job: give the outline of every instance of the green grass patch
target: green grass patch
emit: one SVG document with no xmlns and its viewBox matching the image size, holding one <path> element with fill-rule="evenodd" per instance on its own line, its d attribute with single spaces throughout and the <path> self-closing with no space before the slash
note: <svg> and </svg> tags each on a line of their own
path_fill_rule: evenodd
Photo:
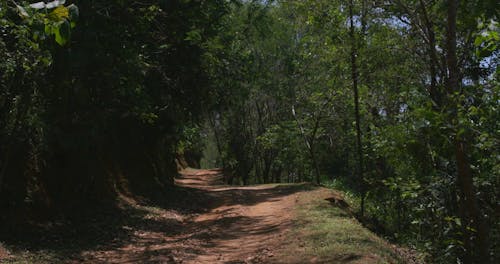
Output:
<svg viewBox="0 0 500 264">
<path fill-rule="evenodd" d="M 298 219 L 293 229 L 289 234 L 290 238 L 290 243 L 285 250 L 284 255 L 284 261 L 300 259 L 305 263 L 309 262 L 328 263 L 403 263 L 396 255 L 389 244 L 361 225 L 357 220 L 352 217 L 350 212 L 344 210 L 339 208 L 325 200 L 325 194 L 317 192 L 310 192 L 299 195 L 296 211 L 296 219 Z"/>
<path fill-rule="evenodd" d="M 35 252 L 25 251 L 23 252 L 16 252 L 15 256 L 6 259 L 0 260 L 0 263 L 7 264 L 35 264 L 33 263 L 42 264 L 62 263 L 64 262 L 60 255 L 54 253 L 49 251 L 37 251 Z"/>
<path fill-rule="evenodd" d="M 324 186 L 329 189 L 334 190 L 342 194 L 342 196 L 346 202 L 350 205 L 351 209 L 355 212 L 359 212 L 360 203 L 361 199 L 360 195 L 352 191 L 343 181 L 338 179 L 333 179 L 335 180 L 329 180 L 324 182 L 323 185 Z"/>
</svg>

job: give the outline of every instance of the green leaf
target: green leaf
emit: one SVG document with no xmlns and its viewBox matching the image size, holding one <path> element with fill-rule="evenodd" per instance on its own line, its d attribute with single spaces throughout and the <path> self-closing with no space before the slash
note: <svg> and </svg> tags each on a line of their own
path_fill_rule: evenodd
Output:
<svg viewBox="0 0 500 264">
<path fill-rule="evenodd" d="M 68 41 L 70 37 L 70 25 L 68 21 L 66 20 L 65 20 L 61 23 L 60 23 L 55 31 L 55 40 L 60 46 L 64 46 Z"/>
<path fill-rule="evenodd" d="M 55 28 L 52 23 L 46 23 L 44 28 L 45 34 L 50 35 L 55 34 Z"/>
<path fill-rule="evenodd" d="M 184 39 L 190 41 L 195 42 L 200 42 L 202 38 L 201 33 L 202 32 L 198 29 L 197 29 L 190 31 L 186 33 L 186 38 Z"/>
<path fill-rule="evenodd" d="M 474 43 L 475 46 L 480 46 L 483 42 L 484 41 L 484 37 L 480 35 L 479 35 L 475 38 Z"/>
<path fill-rule="evenodd" d="M 59 6 L 53 10 L 49 15 L 49 18 L 52 20 L 57 21 L 61 21 L 69 18 L 69 9 L 63 6 Z"/>
</svg>

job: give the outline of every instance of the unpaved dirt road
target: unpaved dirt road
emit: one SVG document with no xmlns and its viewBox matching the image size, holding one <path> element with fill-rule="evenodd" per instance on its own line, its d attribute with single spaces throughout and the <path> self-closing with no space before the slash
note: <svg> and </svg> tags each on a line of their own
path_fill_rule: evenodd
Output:
<svg viewBox="0 0 500 264">
<path fill-rule="evenodd" d="M 221 176 L 218 171 L 190 170 L 184 172 L 182 178 L 177 181 L 179 185 L 202 189 L 214 195 L 218 204 L 211 211 L 195 217 L 193 222 L 198 228 L 208 230 L 207 237 L 200 249 L 201 251 L 185 263 L 218 263 L 223 262 L 240 263 L 278 262 L 274 255 L 274 251 L 281 247 L 285 238 L 285 233 L 289 228 L 293 219 L 291 214 L 297 195 L 293 188 L 275 189 L 276 185 L 262 185 L 247 187 L 232 187 L 221 185 Z"/>
<path fill-rule="evenodd" d="M 185 169 L 176 181 L 177 187 L 165 191 L 171 195 L 163 199 L 167 204 L 156 204 L 149 200 L 127 196 L 119 197 L 119 210 L 92 211 L 91 217 L 83 218 L 76 223 L 46 226 L 29 231 L 25 229 L 9 234 L 0 232 L 0 263 L 192 263 L 341 263 L 360 264 L 383 263 L 415 263 L 397 261 L 394 256 L 395 248 L 360 225 L 348 211 L 329 203 L 343 198 L 335 191 L 306 184 L 270 184 L 240 187 L 223 185 L 221 172 L 217 170 L 203 170 Z"/>
<path fill-rule="evenodd" d="M 151 228 L 124 227 L 132 229 L 130 242 L 118 248 L 112 248 L 105 250 L 94 250 L 83 252 L 81 260 L 85 262 L 116 263 L 276 263 L 281 261 L 275 256 L 275 251 L 282 247 L 285 241 L 285 233 L 290 229 L 293 220 L 292 211 L 298 194 L 304 187 L 299 185 L 279 186 L 275 184 L 241 187 L 227 186 L 222 184 L 222 176 L 218 170 L 201 170 L 187 169 L 182 172 L 180 178 L 175 181 L 177 185 L 203 193 L 209 208 L 206 212 L 187 215 L 178 214 L 168 210 L 157 209 L 151 215 L 157 225 L 163 225 Z M 192 201 L 195 203 L 204 201 Z"/>
<path fill-rule="evenodd" d="M 281 247 L 286 232 L 292 224 L 292 210 L 296 200 L 296 189 L 292 188 L 275 189 L 276 185 L 262 185 L 246 187 L 236 187 L 222 186 L 219 171 L 190 170 L 184 172 L 182 178 L 177 181 L 179 185 L 202 189 L 213 195 L 218 204 L 212 210 L 193 219 L 193 224 L 199 228 L 206 231 L 206 239 L 196 255 L 186 261 L 186 263 L 218 263 L 222 262 L 239 263 L 276 262 L 274 251 Z"/>
</svg>

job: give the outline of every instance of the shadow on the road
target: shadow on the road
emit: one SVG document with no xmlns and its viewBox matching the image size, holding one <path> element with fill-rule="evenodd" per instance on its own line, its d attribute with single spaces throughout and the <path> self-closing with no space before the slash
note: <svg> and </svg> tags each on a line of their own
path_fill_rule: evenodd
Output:
<svg viewBox="0 0 500 264">
<path fill-rule="evenodd" d="M 141 206 L 126 206 L 92 205 L 85 209 L 75 208 L 75 214 L 63 217 L 59 220 L 44 224 L 34 223 L 0 223 L 0 243 L 14 252 L 44 252 L 65 263 L 72 261 L 78 262 L 89 259 L 82 256 L 85 252 L 96 252 L 115 251 L 116 255 L 125 260 L 135 262 L 157 262 L 176 263 L 175 256 L 179 252 L 184 252 L 183 260 L 186 260 L 202 252 L 191 244 L 195 243 L 206 249 L 214 247 L 213 240 L 231 240 L 243 236 L 264 234 L 273 232 L 280 228 L 286 228 L 290 223 L 271 224 L 263 223 L 255 226 L 255 222 L 265 221 L 257 217 L 247 217 L 234 215 L 229 211 L 219 213 L 224 217 L 216 219 L 197 222 L 179 220 L 173 217 L 150 218 L 151 212 L 148 208 L 157 208 L 163 212 L 175 212 L 185 216 L 201 214 L 222 206 L 241 205 L 253 205 L 269 201 L 273 201 L 296 192 L 314 188 L 312 185 L 272 185 L 256 188 L 225 187 L 213 189 L 202 189 L 215 184 L 221 184 L 220 173 L 215 171 L 209 175 L 203 174 L 185 176 L 182 186 L 176 186 L 165 191 L 162 199 L 149 200 Z M 91 260 L 92 263 L 102 263 L 107 262 L 105 258 Z M 248 243 L 263 243 L 266 241 L 248 241 Z M 176 238 L 172 241 L 165 241 L 165 237 Z M 235 248 L 220 249 L 224 251 L 238 250 Z M 145 233 L 157 235 L 154 236 L 141 236 Z M 122 250 L 133 244 L 131 249 L 123 251 Z"/>
</svg>

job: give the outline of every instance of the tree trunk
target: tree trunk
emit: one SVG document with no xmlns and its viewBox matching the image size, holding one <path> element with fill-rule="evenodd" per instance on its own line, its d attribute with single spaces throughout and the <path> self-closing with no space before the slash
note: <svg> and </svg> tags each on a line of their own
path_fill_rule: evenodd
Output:
<svg viewBox="0 0 500 264">
<path fill-rule="evenodd" d="M 463 258 L 463 263 L 473 263 L 473 234 L 468 227 L 478 230 L 479 213 L 474 189 L 472 174 L 470 170 L 470 166 L 467 160 L 466 156 L 464 143 L 459 135 L 455 135 L 455 153 L 457 165 L 457 180 L 461 195 L 461 200 L 459 204 L 462 214 L 463 236 L 463 241 L 466 252 Z M 480 238 L 476 237 L 479 243 Z M 484 264 L 488 262 L 480 262 Z"/>
<path fill-rule="evenodd" d="M 264 183 L 269 183 L 269 176 L 271 168 L 272 168 L 273 162 L 272 160 L 266 160 L 265 163 L 264 177 L 265 177 L 264 179 Z"/>
<path fill-rule="evenodd" d="M 426 32 L 428 40 L 429 65 L 430 79 L 431 83 L 430 85 L 429 92 L 430 96 L 434 103 L 436 107 L 440 107 L 442 103 L 441 93 L 438 89 L 437 84 L 437 72 L 439 60 L 438 59 L 436 49 L 436 42 L 434 29 L 433 24 L 428 15 L 427 9 L 423 0 L 420 0 L 421 9 L 425 25 Z"/>
<path fill-rule="evenodd" d="M 274 168 L 273 174 L 274 182 L 276 183 L 280 183 L 281 181 L 281 175 L 282 169 L 283 169 L 281 165 L 279 166 L 275 169 Z"/>
<path fill-rule="evenodd" d="M 463 213 L 462 219 L 463 231 L 463 241 L 466 251 L 463 259 L 463 263 L 490 263 L 489 255 L 488 232 L 485 232 L 485 226 L 480 211 L 473 181 L 473 175 L 467 155 L 466 148 L 467 150 L 466 142 L 468 142 L 463 133 L 457 132 L 455 136 L 454 144 L 455 148 L 455 157 L 457 165 L 457 180 L 462 198 L 459 204 Z M 458 117 L 457 109 L 461 103 L 459 99 L 455 100 L 454 94 L 460 91 L 460 74 L 457 62 L 456 45 L 456 28 L 458 4 L 459 0 L 448 0 L 446 48 L 447 49 L 446 58 L 446 62 L 448 70 L 447 87 L 447 91 L 450 98 L 450 106 L 453 111 L 453 119 L 456 125 Z M 474 235 L 468 227 L 470 227 L 476 230 L 475 239 L 473 239 Z M 460 127 L 456 128 L 460 131 Z"/>
<path fill-rule="evenodd" d="M 313 148 L 313 145 L 311 145 L 311 148 L 309 150 L 311 158 L 314 168 L 315 172 L 316 184 L 320 185 L 320 172 L 318 162 L 317 162 L 315 153 Z"/>
<path fill-rule="evenodd" d="M 313 129 L 313 132 L 310 138 L 311 139 L 308 139 L 304 129 L 298 118 L 297 118 L 294 106 L 292 104 L 292 113 L 299 127 L 299 129 L 302 135 L 305 142 L 306 148 L 307 148 L 310 155 L 311 161 L 314 168 L 315 178 L 316 183 L 319 185 L 320 183 L 320 172 L 318 163 L 315 156 L 314 147 L 314 138 L 316 137 L 316 133 L 319 125 L 319 121 L 321 117 L 321 113 L 317 118 Z"/>
<path fill-rule="evenodd" d="M 357 49 L 355 33 L 354 20 L 353 8 L 354 8 L 353 0 L 349 0 L 349 5 L 350 30 L 351 46 L 351 64 L 352 86 L 354 94 L 355 114 L 356 137 L 357 149 L 358 163 L 357 168 L 358 176 L 361 192 L 361 205 L 360 211 L 362 217 L 364 214 L 365 191 L 363 173 L 363 161 L 361 136 L 360 119 L 358 81 L 357 58 L 358 53 Z"/>
<path fill-rule="evenodd" d="M 215 120 L 211 118 L 213 117 L 212 116 L 210 112 L 208 115 L 208 120 L 213 130 L 216 141 L 217 151 L 218 151 L 221 162 L 223 174 L 224 179 L 227 184 L 232 184 L 232 173 L 229 172 L 227 167 L 226 166 L 224 158 L 222 154 L 222 146 L 220 140 L 219 133 L 218 133 Z"/>
<path fill-rule="evenodd" d="M 4 161 L 0 164 L 0 196 L 2 192 L 2 191 L 4 175 L 5 175 L 7 170 L 7 166 L 9 162 L 9 158 L 10 156 L 9 151 L 6 151 L 5 157 Z"/>
</svg>

